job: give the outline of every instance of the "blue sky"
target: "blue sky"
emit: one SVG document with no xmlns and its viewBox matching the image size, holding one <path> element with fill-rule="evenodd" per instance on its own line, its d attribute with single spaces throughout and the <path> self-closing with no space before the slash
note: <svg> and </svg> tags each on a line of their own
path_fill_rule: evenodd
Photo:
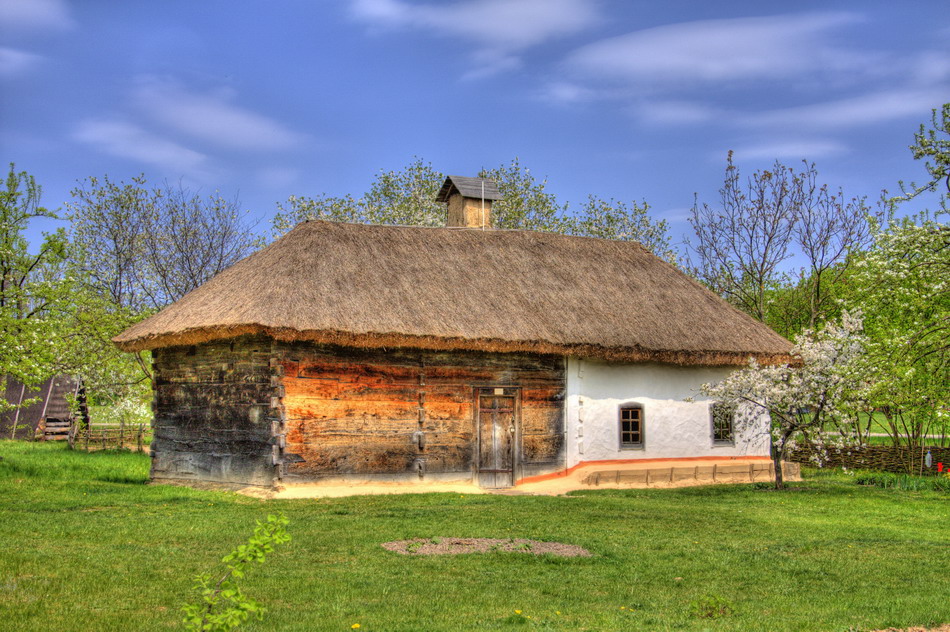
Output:
<svg viewBox="0 0 950 632">
<path fill-rule="evenodd" d="M 0 0 L 0 158 L 34 174 L 43 186 L 46 206 L 61 207 L 78 179 L 106 174 L 118 181 L 143 173 L 155 184 L 165 180 L 234 196 L 267 228 L 277 202 L 293 195 L 363 193 L 379 169 L 400 169 L 418 155 L 443 172 L 468 176 L 518 157 L 562 199 L 580 203 L 588 194 L 647 202 L 681 234 L 694 196 L 714 203 L 729 149 L 744 172 L 782 162 L 816 161 L 822 181 L 873 199 L 900 179 L 921 179 L 924 173 L 907 150 L 917 126 L 950 97 L 950 9 L 945 0 L 775 3 L 599 0 L 329 0 L 215 1 Z"/>
</svg>

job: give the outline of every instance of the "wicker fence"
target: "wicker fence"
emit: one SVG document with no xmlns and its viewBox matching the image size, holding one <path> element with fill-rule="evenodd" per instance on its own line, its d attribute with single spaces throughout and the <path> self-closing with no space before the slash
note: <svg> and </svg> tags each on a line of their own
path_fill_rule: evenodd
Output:
<svg viewBox="0 0 950 632">
<path fill-rule="evenodd" d="M 85 426 L 74 424 L 71 428 L 68 439 L 70 447 L 74 449 L 82 449 L 86 451 L 112 449 L 128 449 L 140 452 L 145 451 L 145 441 L 147 429 L 146 424 L 131 424 L 120 423 L 116 424 L 89 424 Z"/>
<path fill-rule="evenodd" d="M 839 447 L 827 447 L 819 462 L 813 448 L 805 446 L 791 450 L 787 456 L 788 460 L 806 465 L 813 466 L 820 462 L 822 467 L 831 468 L 864 469 L 900 473 L 909 473 L 918 474 L 938 471 L 938 463 L 944 463 L 943 471 L 950 469 L 950 447 L 931 446 L 911 451 L 904 447 L 876 445 L 843 448 Z M 927 468 L 925 463 L 928 450 L 931 456 L 931 468 Z"/>
</svg>

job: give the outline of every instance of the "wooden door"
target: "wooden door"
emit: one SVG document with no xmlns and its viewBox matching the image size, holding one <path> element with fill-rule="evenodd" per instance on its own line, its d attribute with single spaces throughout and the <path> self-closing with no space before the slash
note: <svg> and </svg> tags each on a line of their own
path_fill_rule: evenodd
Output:
<svg viewBox="0 0 950 632">
<path fill-rule="evenodd" d="M 477 392 L 477 417 L 478 439 L 477 478 L 480 487 L 503 488 L 513 486 L 515 478 L 517 434 L 519 426 L 517 416 L 517 388 L 479 388 Z"/>
</svg>

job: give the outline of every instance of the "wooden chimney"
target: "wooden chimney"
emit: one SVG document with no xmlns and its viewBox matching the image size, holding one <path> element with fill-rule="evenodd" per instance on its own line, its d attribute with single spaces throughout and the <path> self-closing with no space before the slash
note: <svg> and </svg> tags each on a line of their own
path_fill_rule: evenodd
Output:
<svg viewBox="0 0 950 632">
<path fill-rule="evenodd" d="M 493 201 L 503 199 L 494 181 L 485 178 L 454 176 L 448 176 L 436 198 L 440 202 L 447 202 L 448 207 L 447 226 L 457 228 L 468 228 L 491 229 L 491 209 Z"/>
</svg>

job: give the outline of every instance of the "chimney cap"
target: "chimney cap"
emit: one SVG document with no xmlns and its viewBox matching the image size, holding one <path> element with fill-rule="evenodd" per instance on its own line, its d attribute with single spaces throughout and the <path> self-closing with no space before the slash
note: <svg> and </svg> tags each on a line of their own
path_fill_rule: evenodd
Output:
<svg viewBox="0 0 950 632">
<path fill-rule="evenodd" d="M 467 198 L 491 200 L 499 200 L 503 198 L 494 181 L 486 178 L 455 176 L 449 175 L 445 180 L 436 198 L 437 202 L 447 202 L 453 193 L 457 192 Z"/>
</svg>

